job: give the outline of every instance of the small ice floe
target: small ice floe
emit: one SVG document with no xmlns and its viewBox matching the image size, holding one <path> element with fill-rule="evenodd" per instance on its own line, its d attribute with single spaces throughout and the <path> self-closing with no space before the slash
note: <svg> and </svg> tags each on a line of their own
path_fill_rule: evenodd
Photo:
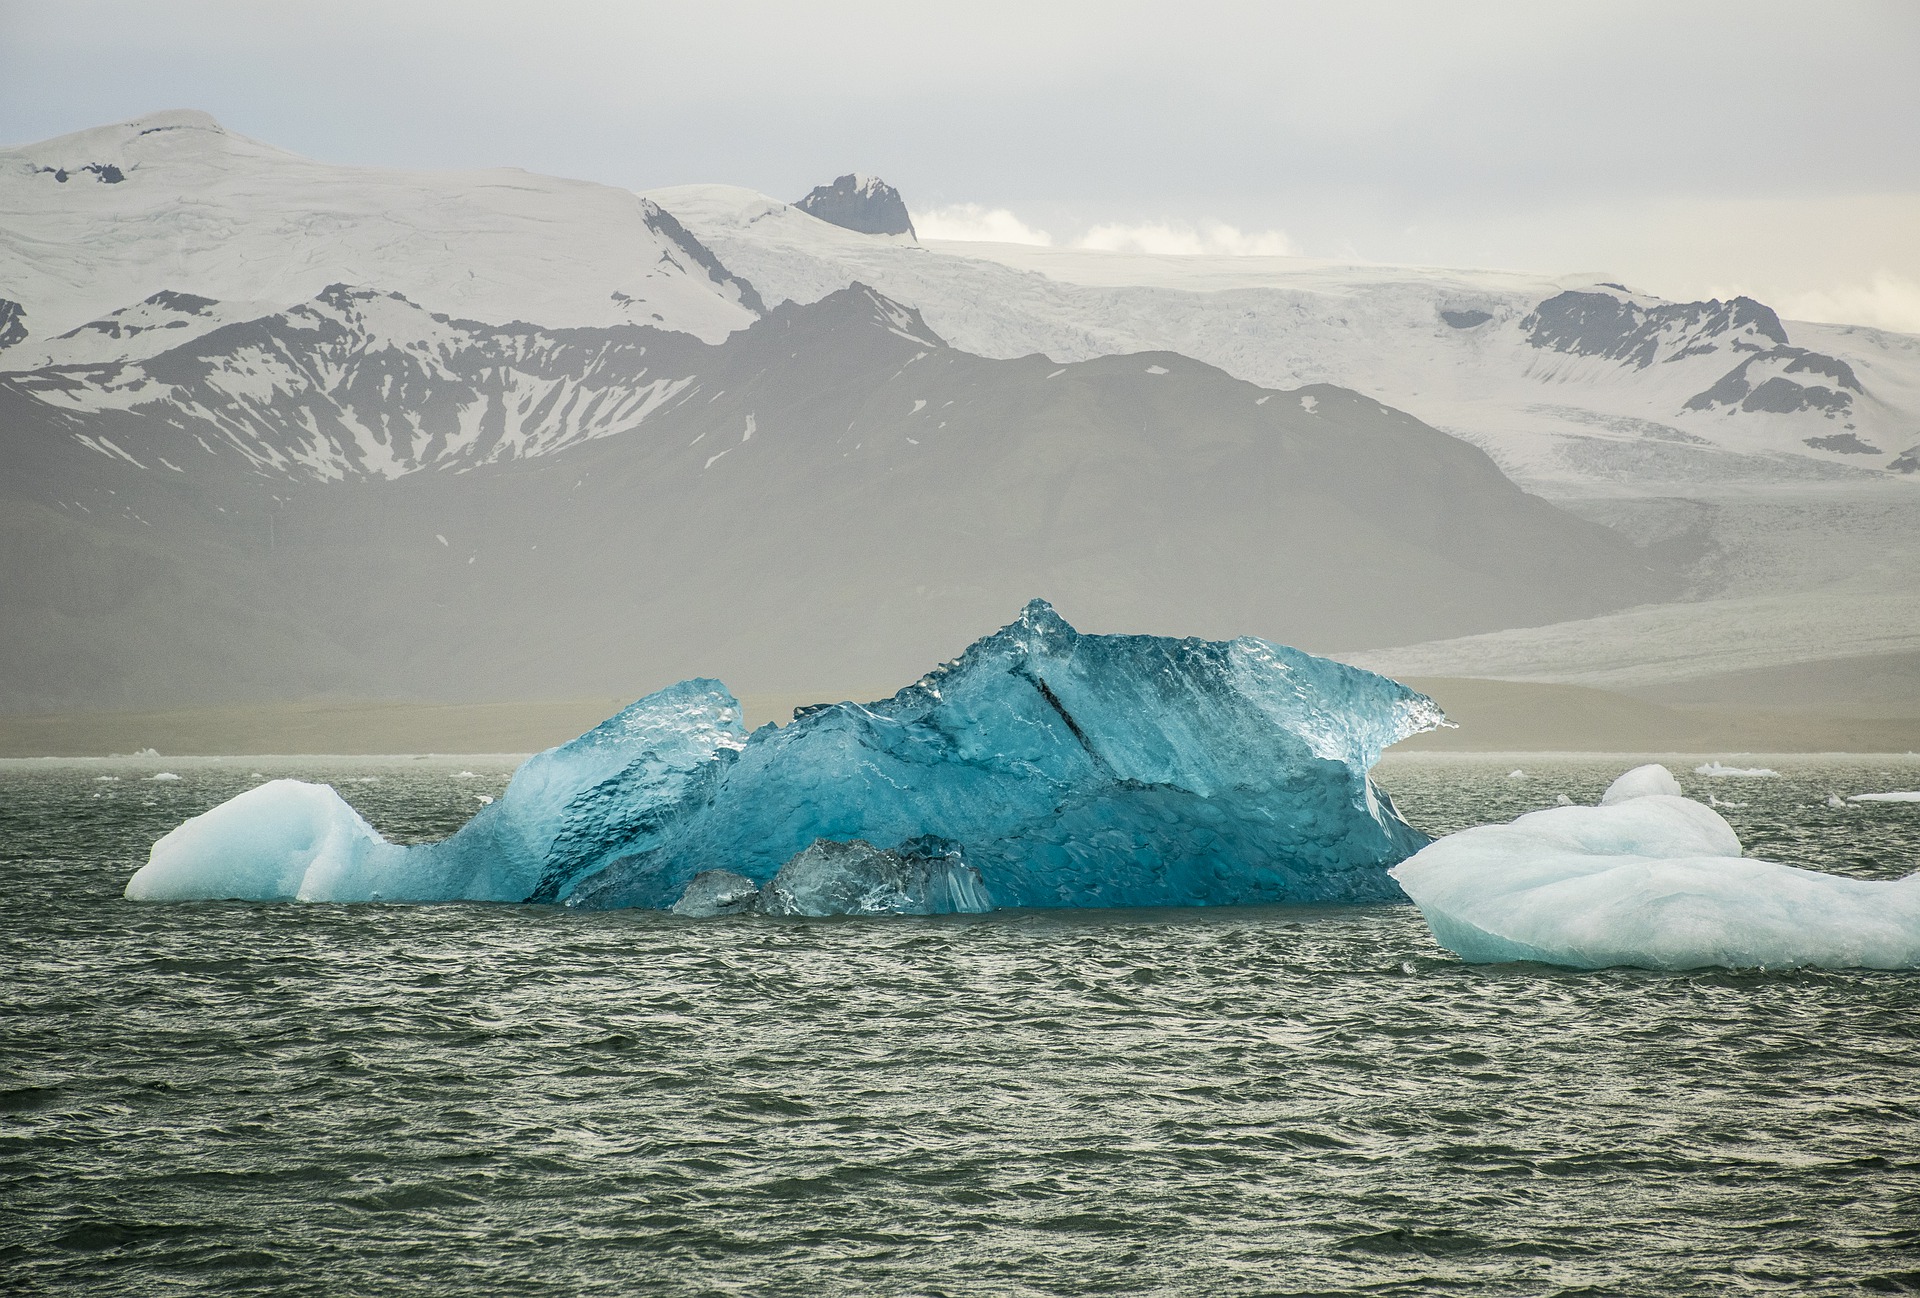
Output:
<svg viewBox="0 0 1920 1298">
<path fill-rule="evenodd" d="M 1694 768 L 1694 773 L 1716 778 L 1759 778 L 1778 777 L 1779 773 L 1771 768 L 1744 768 L 1725 765 L 1716 760 Z"/>
<path fill-rule="evenodd" d="M 1849 800 L 1853 802 L 1885 802 L 1889 803 L 1912 802 L 1920 802 L 1920 791 L 1891 791 L 1887 792 L 1852 795 Z"/>
<path fill-rule="evenodd" d="M 1570 806 L 1574 805 L 1573 800 L 1564 793 L 1556 795 L 1555 802 L 1557 806 Z"/>
<path fill-rule="evenodd" d="M 114 775 L 102 775 L 95 777 L 96 782 L 118 782 L 121 777 Z"/>
<path fill-rule="evenodd" d="M 475 795 L 477 801 L 483 806 L 492 804 L 495 800 L 494 796 L 482 794 L 480 795 Z"/>
<path fill-rule="evenodd" d="M 456 779 L 467 779 L 482 778 L 474 772 L 470 770 L 463 770 L 449 777 Z"/>
<path fill-rule="evenodd" d="M 1825 806 L 1830 808 L 1841 809 L 1847 808 L 1848 804 L 1846 800 L 1836 793 L 1830 793 L 1825 801 Z"/>
<path fill-rule="evenodd" d="M 1517 780 L 1528 778 L 1526 772 L 1522 769 L 1516 768 L 1508 773 L 1507 778 Z"/>
<path fill-rule="evenodd" d="M 1708 805 L 1715 808 L 1737 809 L 1746 807 L 1748 804 L 1740 802 L 1719 800 L 1715 795 L 1709 793 Z"/>
<path fill-rule="evenodd" d="M 163 782 L 169 782 L 178 781 L 181 777 L 176 773 L 168 771 L 160 771 L 149 777 L 150 781 Z"/>
<path fill-rule="evenodd" d="M 1148 366 L 1145 372 L 1150 375 L 1164 375 L 1170 372 L 1167 368 L 1156 364 Z"/>
<path fill-rule="evenodd" d="M 1906 969 L 1920 967 L 1920 872 L 1892 881 L 1856 879 L 1745 856 L 1734 829 L 1710 807 L 1677 794 L 1677 781 L 1662 767 L 1650 765 L 1621 776 L 1596 807 L 1553 808 L 1442 837 L 1389 871 L 1418 907 L 1439 943 L 1470 962 L 1533 961 L 1589 969 L 1623 965 L 1657 969 L 1801 967 Z"/>
<path fill-rule="evenodd" d="M 250 773 L 250 778 L 257 780 L 266 778 L 263 773 L 256 771 Z"/>
</svg>

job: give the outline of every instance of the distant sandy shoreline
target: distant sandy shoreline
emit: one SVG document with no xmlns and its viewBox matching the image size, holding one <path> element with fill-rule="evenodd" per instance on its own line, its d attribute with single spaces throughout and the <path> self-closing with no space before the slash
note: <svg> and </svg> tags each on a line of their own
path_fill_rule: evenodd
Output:
<svg viewBox="0 0 1920 1298">
<path fill-rule="evenodd" d="M 167 756 L 474 754 L 525 754 L 565 742 L 616 712 L 630 699 L 597 698 L 493 703 L 353 702 L 320 701 L 147 711 L 0 716 L 0 758 L 103 757 L 152 751 Z M 1459 726 L 1396 745 L 1395 753 L 1448 752 L 1682 753 L 1905 753 L 1920 750 L 1920 716 L 1850 716 L 1830 711 L 1667 705 L 1584 687 L 1460 678 L 1412 678 L 1407 683 L 1432 695 Z M 797 706 L 840 698 L 883 698 L 885 690 L 840 690 L 802 694 L 741 696 L 748 726 L 787 722 Z"/>
</svg>

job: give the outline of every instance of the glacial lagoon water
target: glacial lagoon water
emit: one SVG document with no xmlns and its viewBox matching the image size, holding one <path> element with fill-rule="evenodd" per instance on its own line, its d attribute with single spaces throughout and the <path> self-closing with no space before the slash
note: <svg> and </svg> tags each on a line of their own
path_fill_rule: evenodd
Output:
<svg viewBox="0 0 1920 1298">
<path fill-rule="evenodd" d="M 715 919 L 539 907 L 127 903 L 119 892 L 160 833 L 270 775 L 330 781 L 380 830 L 400 842 L 442 837 L 504 787 L 510 759 L 0 762 L 0 1275 L 9 1291 L 62 1293 L 493 1294 L 1682 1294 L 1920 1292 L 1920 973 L 1598 971 L 1464 965 L 1436 947 L 1412 907 L 1043 912 L 874 920 Z M 1765 758 L 1777 779 L 1709 779 L 1671 762 L 1691 797 L 1720 799 L 1749 853 L 1864 878 L 1896 878 L 1920 864 L 1920 803 L 1825 804 L 1830 795 L 1920 788 L 1920 758 Z M 1634 759 L 1389 757 L 1378 774 L 1411 822 L 1435 834 L 1598 793 Z"/>
</svg>

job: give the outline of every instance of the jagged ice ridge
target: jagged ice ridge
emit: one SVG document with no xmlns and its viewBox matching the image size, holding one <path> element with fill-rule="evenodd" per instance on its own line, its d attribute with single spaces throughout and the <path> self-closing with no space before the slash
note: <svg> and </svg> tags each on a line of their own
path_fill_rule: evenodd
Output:
<svg viewBox="0 0 1920 1298">
<path fill-rule="evenodd" d="M 449 840 L 411 847 L 387 843 L 330 788 L 286 780 L 263 784 L 180 826 L 160 840 L 126 890 L 136 900 L 525 901 L 596 907 L 672 907 L 699 875 L 723 869 L 763 887 L 776 912 L 830 914 L 835 896 L 863 899 L 847 909 L 929 912 L 1010 907 L 1194 905 L 1270 902 L 1367 902 L 1399 899 L 1386 868 L 1426 844 L 1366 774 L 1388 744 L 1446 722 L 1431 700 L 1384 677 L 1253 638 L 1222 641 L 1078 633 L 1041 600 L 1014 621 L 884 702 L 804 708 L 789 725 L 745 733 L 738 704 L 716 680 L 689 680 L 645 698 L 572 742 L 529 759 L 499 798 Z M 864 871 L 863 881 L 835 882 L 835 860 Z M 816 845 L 865 840 L 852 854 Z M 697 892 L 743 893 L 707 880 Z"/>
</svg>

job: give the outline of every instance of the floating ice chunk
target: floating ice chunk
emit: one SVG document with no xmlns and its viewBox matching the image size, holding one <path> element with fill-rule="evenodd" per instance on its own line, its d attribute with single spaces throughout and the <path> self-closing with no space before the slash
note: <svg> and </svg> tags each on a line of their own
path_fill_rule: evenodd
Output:
<svg viewBox="0 0 1920 1298">
<path fill-rule="evenodd" d="M 1557 806 L 1570 806 L 1574 805 L 1573 800 L 1565 793 L 1556 794 L 1555 802 Z"/>
<path fill-rule="evenodd" d="M 1744 768 L 1725 765 L 1715 760 L 1699 766 L 1695 768 L 1695 773 L 1716 778 L 1762 778 L 1777 777 L 1779 773 L 1772 768 Z"/>
<path fill-rule="evenodd" d="M 690 881 L 680 897 L 670 909 L 675 914 L 688 917 L 704 918 L 743 913 L 751 911 L 760 895 L 759 887 L 751 880 L 731 871 L 715 869 L 701 872 Z"/>
<path fill-rule="evenodd" d="M 737 754 L 723 754 L 709 801 L 663 831 L 656 843 L 614 858 L 594 875 L 554 881 L 552 895 L 582 906 L 666 906 L 697 870 L 721 866 L 764 882 L 815 839 L 893 844 L 932 834 L 957 844 L 1000 906 L 1126 906 L 1394 900 L 1400 897 L 1384 868 L 1425 843 L 1365 776 L 1384 746 L 1445 721 L 1432 701 L 1382 677 L 1251 638 L 1221 642 L 1116 635 L 1082 636 L 1040 600 L 1017 620 L 887 701 L 802 708 L 785 728 L 762 727 Z"/>
<path fill-rule="evenodd" d="M 149 777 L 150 781 L 161 782 L 172 782 L 180 780 L 181 776 L 176 773 L 168 771 L 160 771 Z"/>
<path fill-rule="evenodd" d="M 1477 827 L 1442 838 L 1391 872 L 1418 906 L 1441 944 L 1471 962 L 1538 961 L 1587 969 L 1623 965 L 1659 968 L 1799 966 L 1905 968 L 1920 966 L 1920 873 L 1896 882 L 1862 881 L 1745 857 L 1733 829 L 1712 809 L 1682 797 L 1655 793 L 1592 807 L 1556 808 L 1524 815 L 1510 824 Z"/>
<path fill-rule="evenodd" d="M 1600 800 L 1600 805 L 1609 806 L 1646 796 L 1662 796 L 1683 797 L 1684 793 L 1674 776 L 1664 765 L 1648 764 L 1630 770 L 1614 780 Z"/>
<path fill-rule="evenodd" d="M 1708 805 L 1716 809 L 1739 809 L 1744 808 L 1749 804 L 1727 800 L 1722 800 L 1710 793 L 1708 800 Z"/>
<path fill-rule="evenodd" d="M 1830 793 L 1825 801 L 1825 805 L 1830 808 L 1844 809 L 1848 807 L 1848 802 L 1836 793 Z"/>
<path fill-rule="evenodd" d="M 1849 801 L 1858 802 L 1888 802 L 1892 803 L 1909 802 L 1920 802 L 1920 791 L 1892 791 L 1887 792 L 1852 795 Z"/>
<path fill-rule="evenodd" d="M 764 885 L 816 839 L 898 844 L 932 834 L 956 846 L 1000 906 L 1093 906 L 1390 901 L 1401 896 L 1385 869 L 1427 843 L 1366 775 L 1385 746 L 1446 721 L 1431 700 L 1381 676 L 1248 637 L 1223 643 L 1141 636 L 1082 636 L 1039 600 L 1016 621 L 886 701 L 803 708 L 789 726 L 744 733 L 738 704 L 717 681 L 687 681 L 644 699 L 578 739 L 528 760 L 499 797 L 450 840 L 400 849 L 372 838 L 331 893 L 310 877 L 281 895 L 315 899 L 464 899 L 668 908 L 700 872 L 723 867 Z M 231 871 L 253 877 L 258 846 L 245 834 L 228 841 L 215 821 L 190 837 L 206 888 L 223 889 Z M 230 890 L 165 895 L 230 896 Z"/>
<path fill-rule="evenodd" d="M 153 846 L 149 861 L 127 884 L 126 897 L 136 900 L 235 899 L 244 900 L 330 899 L 337 896 L 377 865 L 397 864 L 404 850 L 386 842 L 329 786 L 282 779 L 259 785 L 172 830 Z"/>
<path fill-rule="evenodd" d="M 470 770 L 462 770 L 449 777 L 455 779 L 470 779 L 481 778 L 474 772 Z"/>
<path fill-rule="evenodd" d="M 758 908 L 766 914 L 825 917 L 847 915 L 983 913 L 995 908 L 979 874 L 946 844 L 921 840 L 896 850 L 880 850 L 864 840 L 844 842 L 818 840 L 784 864 L 760 896 Z"/>
<path fill-rule="evenodd" d="M 1508 773 L 1507 778 L 1517 780 L 1526 779 L 1528 774 L 1522 769 L 1516 768 Z"/>
</svg>

